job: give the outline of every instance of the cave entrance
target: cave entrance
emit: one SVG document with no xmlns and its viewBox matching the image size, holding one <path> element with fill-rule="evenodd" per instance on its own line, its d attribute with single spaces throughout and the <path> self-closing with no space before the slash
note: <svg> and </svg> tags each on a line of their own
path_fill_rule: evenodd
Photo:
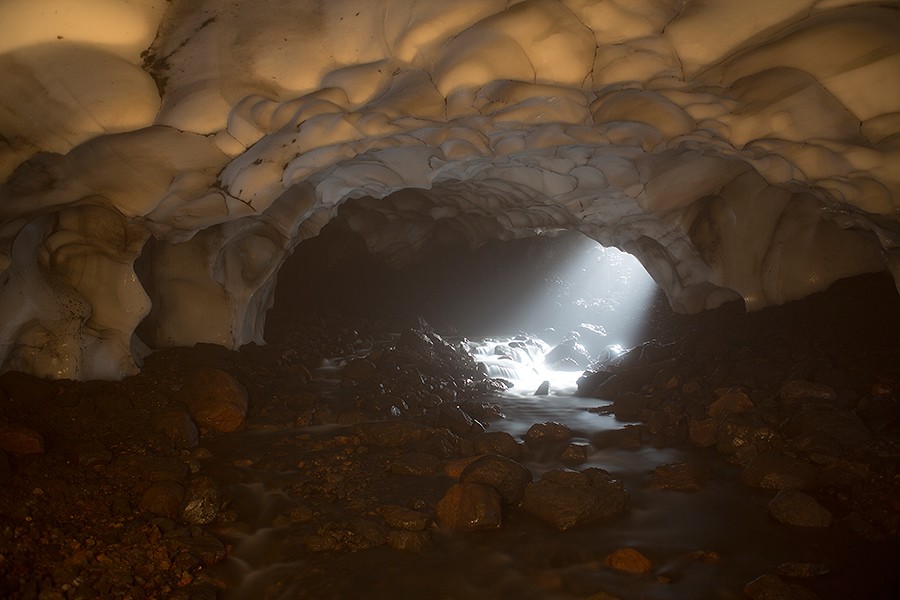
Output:
<svg viewBox="0 0 900 600">
<path fill-rule="evenodd" d="M 637 259 L 617 249 L 605 247 L 577 231 L 502 241 L 492 241 L 473 249 L 458 239 L 433 244 L 413 262 L 399 267 L 368 251 L 364 238 L 340 224 L 339 218 L 326 225 L 318 236 L 300 243 L 280 271 L 274 306 L 268 315 L 266 339 L 277 337 L 296 315 L 328 312 L 380 321 L 388 331 L 398 331 L 417 324 L 421 317 L 439 332 L 464 336 L 500 336 L 526 332 L 547 338 L 553 344 L 576 331 L 589 352 L 596 355 L 612 344 L 628 348 L 645 340 L 648 334 L 644 329 L 647 313 L 654 308 L 669 311 L 665 297 Z"/>
</svg>

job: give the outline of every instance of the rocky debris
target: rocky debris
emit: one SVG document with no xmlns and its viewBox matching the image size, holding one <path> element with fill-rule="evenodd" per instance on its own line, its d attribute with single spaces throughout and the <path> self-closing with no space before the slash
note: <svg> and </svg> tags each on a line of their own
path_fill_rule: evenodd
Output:
<svg viewBox="0 0 900 600">
<path fill-rule="evenodd" d="M 217 516 L 223 504 L 222 492 L 218 483 L 209 477 L 203 476 L 198 476 L 191 479 L 185 492 L 180 514 L 182 519 L 186 522 L 193 525 L 205 525 L 211 523 Z"/>
<path fill-rule="evenodd" d="M 746 585 L 743 590 L 745 595 L 753 600 L 816 600 L 820 597 L 807 589 L 799 585 L 788 583 L 776 575 L 763 575 L 753 580 Z"/>
<path fill-rule="evenodd" d="M 483 484 L 472 482 L 455 483 L 437 504 L 436 509 L 437 522 L 442 529 L 468 531 L 484 529 L 494 529 L 500 527 L 502 520 L 501 495 L 493 488 Z"/>
<path fill-rule="evenodd" d="M 10 399 L 34 403 L 45 404 L 50 402 L 60 394 L 62 389 L 57 382 L 44 379 L 26 373 L 15 371 L 8 371 L 0 374 L 0 386 Z"/>
<path fill-rule="evenodd" d="M 205 367 L 191 372 L 184 384 L 176 395 L 176 400 L 185 405 L 193 421 L 200 427 L 218 432 L 229 432 L 237 430 L 243 424 L 248 408 L 248 393 L 244 386 L 228 373 L 220 369 Z"/>
<path fill-rule="evenodd" d="M 387 468 L 392 473 L 403 475 L 427 475 L 438 472 L 442 468 L 441 460 L 436 456 L 432 454 L 421 452 L 410 452 L 388 460 Z"/>
<path fill-rule="evenodd" d="M 645 574 L 650 572 L 653 568 L 653 564 L 651 560 L 639 551 L 633 548 L 623 548 L 616 550 L 605 557 L 604 562 L 605 565 L 615 570 L 631 574 Z"/>
<path fill-rule="evenodd" d="M 379 508 L 377 512 L 391 528 L 409 531 L 424 531 L 431 522 L 430 516 L 420 511 L 410 509 L 396 505 L 386 505 Z"/>
<path fill-rule="evenodd" d="M 177 448 L 183 450 L 194 450 L 199 444 L 199 433 L 196 425 L 187 412 L 183 410 L 168 410 L 153 416 L 152 423 L 153 427 L 164 434 L 174 445 Z"/>
<path fill-rule="evenodd" d="M 523 509 L 534 516 L 562 531 L 589 524 L 624 513 L 629 509 L 630 501 L 624 486 L 603 469 L 590 468 L 580 472 L 566 469 L 559 469 L 547 472 L 539 481 L 529 484 L 526 488 L 522 504 Z"/>
<path fill-rule="evenodd" d="M 824 403 L 833 402 L 837 400 L 837 393 L 829 386 L 813 382 L 798 380 L 789 380 L 782 383 L 779 388 L 778 395 L 779 401 L 782 407 L 790 409 L 800 402 L 808 401 L 812 405 L 820 406 Z"/>
<path fill-rule="evenodd" d="M 365 381 L 369 381 L 375 378 L 377 371 L 377 367 L 375 363 L 366 358 L 357 358 L 352 359 L 341 369 L 340 374 L 341 378 L 346 380 Z"/>
<path fill-rule="evenodd" d="M 833 517 L 830 511 L 823 506 L 812 497 L 802 492 L 794 490 L 781 490 L 769 503 L 767 507 L 770 515 L 778 521 L 785 524 L 803 527 L 815 527 L 820 528 L 829 527 L 833 521 Z"/>
<path fill-rule="evenodd" d="M 318 552 L 356 552 L 378 547 L 388 543 L 388 529 L 379 522 L 371 519 L 361 518 L 355 518 L 347 521 L 330 523 L 326 524 L 314 535 L 307 538 L 306 544 L 309 549 Z"/>
<path fill-rule="evenodd" d="M 682 462 L 657 466 L 653 472 L 650 484 L 650 489 L 664 489 L 684 491 L 694 491 L 704 487 L 709 477 L 705 471 L 696 465 Z"/>
<path fill-rule="evenodd" d="M 431 545 L 431 536 L 429 532 L 424 531 L 392 530 L 387 533 L 387 544 L 395 550 L 414 552 L 421 552 Z"/>
<path fill-rule="evenodd" d="M 382 447 L 401 447 L 426 440 L 433 435 L 433 430 L 423 425 L 408 421 L 380 421 L 362 423 L 352 426 L 350 430 L 351 435 L 359 438 L 361 444 Z"/>
<path fill-rule="evenodd" d="M 832 571 L 827 564 L 823 563 L 793 562 L 787 562 L 779 565 L 776 569 L 776 574 L 781 577 L 798 578 L 810 578 L 824 576 Z"/>
<path fill-rule="evenodd" d="M 83 468 L 92 468 L 97 466 L 109 464 L 112 460 L 112 454 L 103 444 L 98 441 L 88 441 L 78 444 L 75 448 L 75 454 L 78 465 Z"/>
<path fill-rule="evenodd" d="M 0 450 L 16 455 L 38 455 L 44 453 L 44 440 L 40 433 L 24 425 L 0 423 Z"/>
<path fill-rule="evenodd" d="M 625 392 L 617 396 L 613 404 L 613 411 L 617 419 L 627 421 L 632 421 L 639 420 L 643 412 L 650 407 L 653 399 L 649 396 L 642 394 L 630 392 Z"/>
<path fill-rule="evenodd" d="M 806 490 L 816 488 L 819 483 L 819 470 L 814 466 L 800 460 L 776 453 L 766 453 L 754 457 L 745 467 L 741 474 L 741 480 L 744 484 L 754 487 L 782 490 Z"/>
<path fill-rule="evenodd" d="M 493 488 L 498 492 L 505 503 L 516 506 L 523 498 L 526 485 L 532 482 L 532 474 L 528 469 L 519 463 L 503 456 L 491 454 L 479 458 L 468 465 L 462 472 L 460 476 L 460 482 L 471 482 L 484 484 Z"/>
</svg>

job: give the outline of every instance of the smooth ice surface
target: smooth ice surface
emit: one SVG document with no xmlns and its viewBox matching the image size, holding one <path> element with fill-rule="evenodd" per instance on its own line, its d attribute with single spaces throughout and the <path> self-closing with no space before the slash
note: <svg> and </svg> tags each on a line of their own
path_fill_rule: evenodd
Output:
<svg viewBox="0 0 900 600">
<path fill-rule="evenodd" d="M 213 342 L 232 347 L 260 341 L 279 266 L 299 241 L 317 234 L 347 198 L 368 199 L 349 222 L 373 250 L 402 265 L 430 248 L 437 236 L 453 235 L 472 244 L 573 230 L 636 255 L 680 312 L 695 312 L 741 297 L 752 310 L 801 298 L 845 276 L 888 269 L 900 280 L 900 11 L 884 3 L 811 0 L 685 2 L 665 0 L 444 0 L 231 1 L 82 0 L 8 0 L 0 6 L 0 326 L 0 365 L 53 377 L 116 378 L 135 371 L 138 348 Z"/>
</svg>

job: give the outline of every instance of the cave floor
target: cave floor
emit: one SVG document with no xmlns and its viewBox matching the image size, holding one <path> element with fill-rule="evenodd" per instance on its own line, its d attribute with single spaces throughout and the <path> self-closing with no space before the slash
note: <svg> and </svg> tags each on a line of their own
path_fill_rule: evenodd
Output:
<svg viewBox="0 0 900 600">
<path fill-rule="evenodd" d="M 623 483 L 631 498 L 628 512 L 562 531 L 515 505 L 502 506 L 502 525 L 466 532 L 435 513 L 466 463 L 484 451 L 480 427 L 464 419 L 472 416 L 491 432 L 512 429 L 497 416 L 509 398 L 489 383 L 470 376 L 464 360 L 436 365 L 388 360 L 389 324 L 333 315 L 284 319 L 269 345 L 233 352 L 211 345 L 161 351 L 148 358 L 143 373 L 120 382 L 50 382 L 11 372 L 0 377 L 0 418 L 8 451 L 0 455 L 0 589 L 7 598 L 632 598 L 895 598 L 900 587 L 896 566 L 900 557 L 900 301 L 885 277 L 853 278 L 807 300 L 748 315 L 732 306 L 695 317 L 677 317 L 658 304 L 648 315 L 644 338 L 679 343 L 675 357 L 627 372 L 614 397 L 558 401 L 570 411 L 593 412 L 612 435 L 572 428 L 584 456 L 558 459 L 559 445 L 532 439 L 515 450 L 536 481 L 549 469 L 602 467 Z M 225 370 L 248 390 L 249 408 L 243 427 L 227 434 L 177 427 L 170 416 L 182 413 L 178 392 L 200 367 Z M 799 487 L 832 517 L 827 527 L 787 526 L 766 510 L 778 490 L 766 486 L 777 479 L 785 487 Z M 763 454 L 815 471 L 815 483 L 793 486 L 784 472 L 753 480 L 746 467 Z M 340 361 L 323 370 L 323 358 L 370 357 L 375 374 L 341 377 Z M 668 464 L 689 464 L 687 478 L 668 479 L 655 468 Z M 638 396 L 644 409 L 627 421 L 612 417 Z M 409 426 L 386 433 L 369 423 L 387 418 Z M 40 452 L 32 450 L 37 433 L 44 444 Z"/>
</svg>

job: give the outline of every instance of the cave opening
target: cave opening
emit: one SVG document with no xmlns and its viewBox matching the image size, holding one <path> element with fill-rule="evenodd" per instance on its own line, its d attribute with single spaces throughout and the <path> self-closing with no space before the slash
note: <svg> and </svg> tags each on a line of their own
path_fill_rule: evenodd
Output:
<svg viewBox="0 0 900 600">
<path fill-rule="evenodd" d="M 554 234 L 485 242 L 475 248 L 457 237 L 437 234 L 430 246 L 400 266 L 368 250 L 364 237 L 350 230 L 339 217 L 325 226 L 320 234 L 299 244 L 280 270 L 274 305 L 267 315 L 267 339 L 278 334 L 293 314 L 308 312 L 336 311 L 381 322 L 394 332 L 416 324 L 420 318 L 439 331 L 454 336 L 484 336 L 513 335 L 520 332 L 541 333 L 556 341 L 576 331 L 583 334 L 591 352 L 597 354 L 608 344 L 629 347 L 646 340 L 647 332 L 642 330 L 647 312 L 664 304 L 664 296 L 636 258 L 614 248 L 605 247 L 576 231 L 559 231 Z"/>
</svg>

